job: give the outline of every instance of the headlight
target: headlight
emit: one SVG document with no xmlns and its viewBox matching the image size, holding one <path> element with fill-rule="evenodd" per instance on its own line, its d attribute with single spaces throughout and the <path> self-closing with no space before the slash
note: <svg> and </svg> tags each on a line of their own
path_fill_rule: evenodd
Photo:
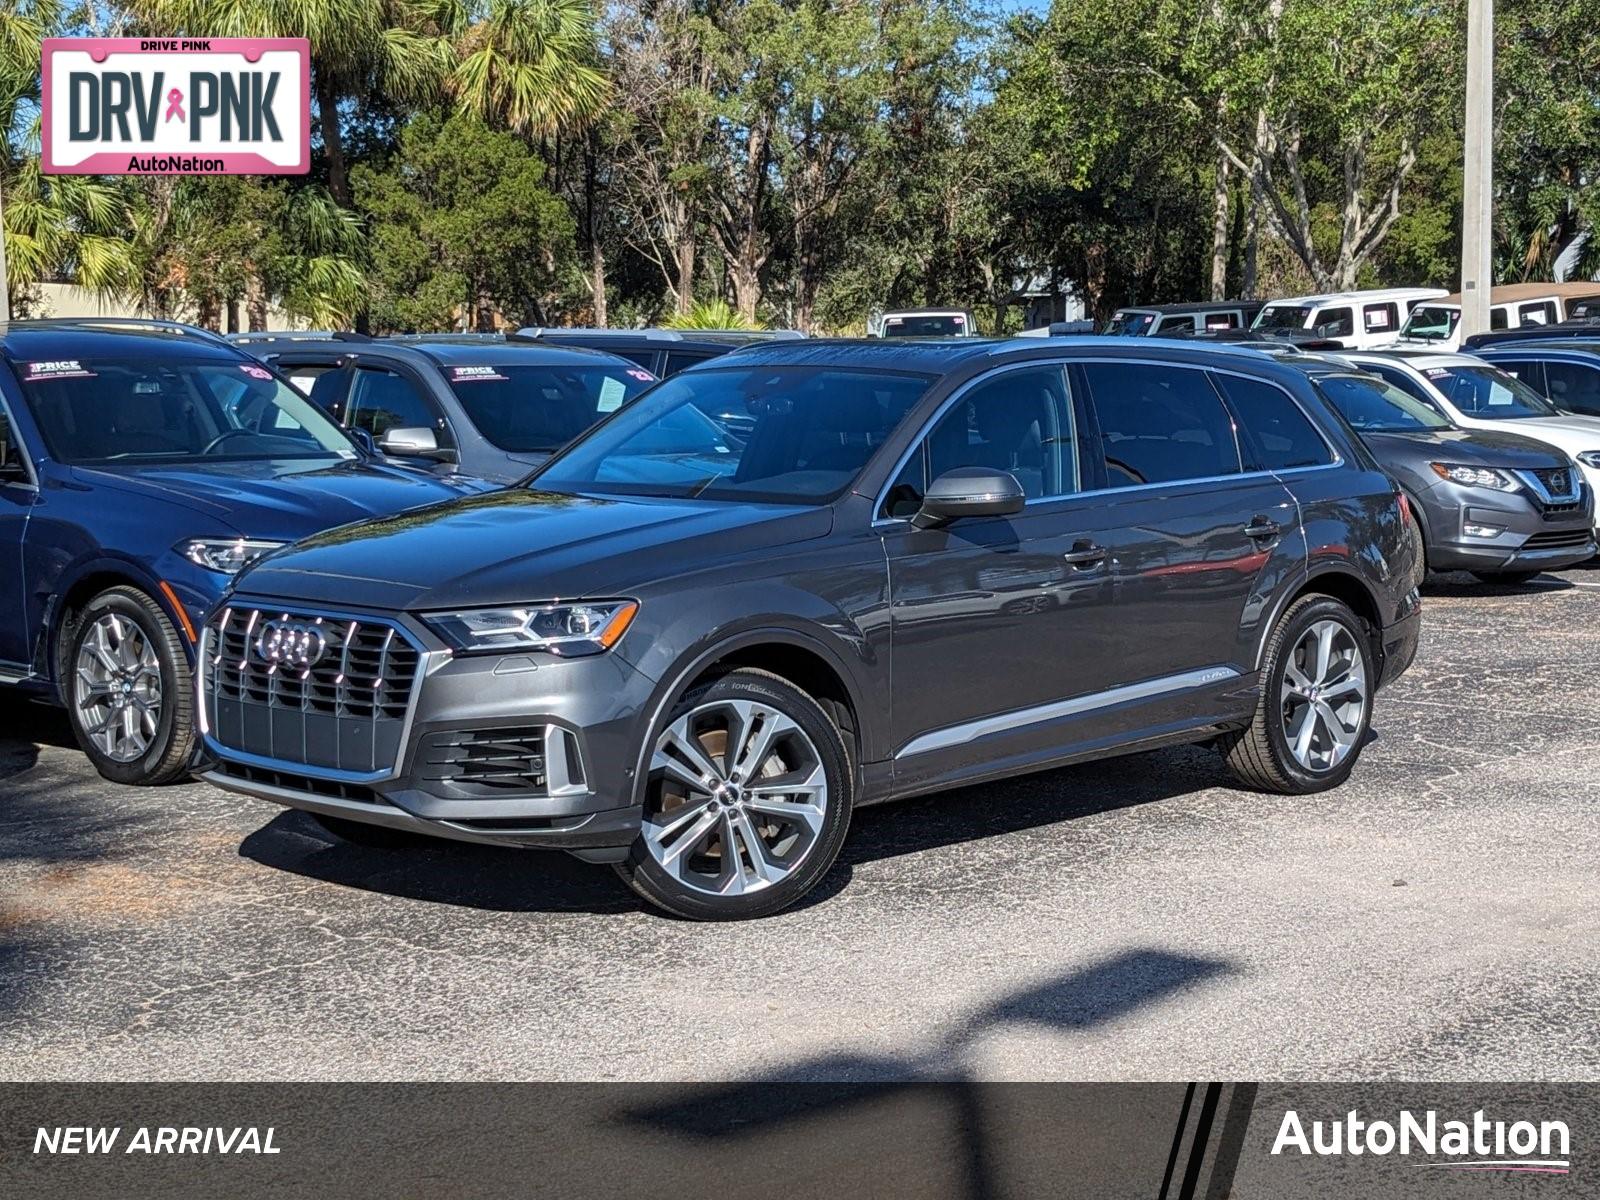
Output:
<svg viewBox="0 0 1600 1200">
<path fill-rule="evenodd" d="M 1575 457 L 1580 464 L 1593 468 L 1600 468 L 1600 450 L 1591 450 L 1578 453 Z"/>
<path fill-rule="evenodd" d="M 601 601 L 577 604 L 544 603 L 514 608 L 480 609 L 428 614 L 423 619 L 461 653 L 475 653 L 538 650 L 565 657 L 599 654 L 617 643 L 639 610 L 634 601 Z"/>
<path fill-rule="evenodd" d="M 1520 485 L 1506 473 L 1495 469 L 1464 465 L 1455 465 L 1443 463 L 1431 463 L 1431 467 L 1440 477 L 1462 485 L 1481 487 L 1507 492 L 1519 491 Z"/>
<path fill-rule="evenodd" d="M 180 552 L 191 561 L 200 566 L 220 573 L 232 575 L 259 556 L 284 544 L 277 541 L 217 538 L 190 540 L 179 547 Z"/>
</svg>

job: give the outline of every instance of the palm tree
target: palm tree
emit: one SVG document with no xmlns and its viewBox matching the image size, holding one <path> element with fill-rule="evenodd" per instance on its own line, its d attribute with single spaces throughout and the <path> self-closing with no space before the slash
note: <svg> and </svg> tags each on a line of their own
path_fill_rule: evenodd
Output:
<svg viewBox="0 0 1600 1200">
<path fill-rule="evenodd" d="M 464 110 L 529 138 L 544 138 L 583 126 L 599 113 L 607 95 L 607 79 L 598 66 L 596 17 L 589 0 L 451 0 L 447 21 L 458 59 L 446 82 L 449 90 Z"/>
<path fill-rule="evenodd" d="M 18 107 L 25 99 L 36 98 L 39 85 L 41 40 L 59 25 L 60 11 L 56 0 L 23 0 L 0 9 L 0 130 L 6 139 L 0 159 L 0 175 L 11 168 L 10 135 L 16 123 Z M 5 232 L 7 225 L 3 200 L 0 196 L 0 320 L 10 319 L 9 271 Z"/>
<path fill-rule="evenodd" d="M 340 206 L 353 206 L 338 109 L 343 100 L 379 94 L 400 102 L 424 102 L 436 97 L 453 61 L 451 45 L 438 24 L 439 4 L 418 0 L 132 0 L 131 7 L 146 24 L 170 33 L 202 34 L 217 37 L 305 37 L 310 43 L 314 92 L 317 102 L 330 191 Z"/>
</svg>

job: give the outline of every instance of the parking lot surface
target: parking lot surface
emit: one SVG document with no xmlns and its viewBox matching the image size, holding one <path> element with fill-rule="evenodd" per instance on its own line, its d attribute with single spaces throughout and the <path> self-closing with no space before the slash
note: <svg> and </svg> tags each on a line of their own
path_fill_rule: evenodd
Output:
<svg viewBox="0 0 1600 1200">
<path fill-rule="evenodd" d="M 754 924 L 694 925 L 648 912 L 609 871 L 560 856 L 438 844 L 377 851 L 332 841 L 301 815 L 197 785 L 141 791 L 103 783 L 76 750 L 58 712 L 0 700 L 0 1079 L 741 1079 L 1600 1078 L 1600 639 L 1600 570 L 1576 570 L 1510 589 L 1451 575 L 1426 590 L 1424 647 L 1416 667 L 1377 702 L 1373 741 L 1350 784 L 1303 800 L 1232 790 L 1217 757 L 1201 749 L 1161 751 L 863 811 L 837 868 L 803 907 Z"/>
</svg>

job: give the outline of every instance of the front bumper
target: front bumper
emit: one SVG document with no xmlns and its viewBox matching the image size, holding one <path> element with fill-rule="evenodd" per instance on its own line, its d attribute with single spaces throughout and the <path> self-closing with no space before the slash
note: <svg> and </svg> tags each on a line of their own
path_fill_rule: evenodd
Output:
<svg viewBox="0 0 1600 1200">
<path fill-rule="evenodd" d="M 1485 572 L 1512 572 L 1556 570 L 1593 558 L 1597 550 L 1591 489 L 1579 488 L 1577 501 L 1557 507 L 1543 505 L 1519 493 L 1502 494 L 1443 482 L 1425 495 L 1429 567 L 1438 570 L 1469 570 Z M 1490 537 L 1467 534 L 1468 525 L 1494 531 Z"/>
<path fill-rule="evenodd" d="M 207 759 L 200 777 L 221 788 L 324 815 L 471 842 L 568 850 L 588 858 L 620 859 L 637 836 L 640 820 L 635 781 L 656 684 L 618 651 L 585 658 L 564 659 L 530 655 L 455 656 L 424 626 L 404 616 L 369 614 L 399 624 L 425 652 L 393 767 L 360 774 L 255 754 L 220 740 L 208 720 L 204 735 Z"/>
</svg>

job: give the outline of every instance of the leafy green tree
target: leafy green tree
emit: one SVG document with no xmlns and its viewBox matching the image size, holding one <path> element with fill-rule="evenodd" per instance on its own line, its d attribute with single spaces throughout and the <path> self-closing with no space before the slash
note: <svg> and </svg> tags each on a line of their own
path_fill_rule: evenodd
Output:
<svg viewBox="0 0 1600 1200">
<path fill-rule="evenodd" d="M 609 91 L 606 77 L 598 66 L 596 17 L 588 0 L 452 0 L 448 24 L 457 60 L 446 83 L 461 108 L 491 124 L 503 124 L 517 133 L 546 138 L 589 122 L 599 113 Z"/>
<path fill-rule="evenodd" d="M 687 313 L 674 314 L 663 322 L 664 327 L 679 330 L 761 329 L 761 324 L 748 319 L 725 300 L 719 298 L 696 302 Z"/>
<path fill-rule="evenodd" d="M 474 117 L 459 114 L 446 119 L 424 112 L 404 125 L 393 157 L 381 168 L 363 163 L 352 176 L 358 208 L 367 220 L 370 236 L 371 318 L 379 328 L 410 330 L 493 327 L 499 317 L 516 323 L 545 324 L 558 295 L 575 281 L 574 221 L 567 207 L 545 187 L 546 167 L 516 135 L 490 129 Z"/>
</svg>

